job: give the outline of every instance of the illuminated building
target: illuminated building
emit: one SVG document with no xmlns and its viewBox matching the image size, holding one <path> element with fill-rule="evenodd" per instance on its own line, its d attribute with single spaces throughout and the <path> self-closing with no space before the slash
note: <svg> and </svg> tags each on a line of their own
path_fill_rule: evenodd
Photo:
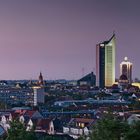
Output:
<svg viewBox="0 0 140 140">
<path fill-rule="evenodd" d="M 140 83 L 136 82 L 135 82 L 131 84 L 133 85 L 131 86 L 135 86 L 140 88 Z"/>
<path fill-rule="evenodd" d="M 128 80 L 126 75 L 122 74 L 119 79 L 119 86 L 122 92 L 124 90 L 128 87 Z"/>
<path fill-rule="evenodd" d="M 115 40 L 115 34 L 113 34 L 113 36 L 107 41 L 105 41 L 96 45 L 96 85 L 102 88 L 109 86 L 112 86 L 115 82 L 115 45 L 116 47 Z"/>
<path fill-rule="evenodd" d="M 132 81 L 132 63 L 129 62 L 127 57 L 125 57 L 123 62 L 121 62 L 120 67 L 120 73 L 121 75 L 125 75 L 127 78 L 129 83 L 133 82 Z"/>
</svg>

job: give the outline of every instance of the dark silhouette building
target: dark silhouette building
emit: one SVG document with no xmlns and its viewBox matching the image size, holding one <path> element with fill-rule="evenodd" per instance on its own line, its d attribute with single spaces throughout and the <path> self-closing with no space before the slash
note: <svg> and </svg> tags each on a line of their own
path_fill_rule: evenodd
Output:
<svg viewBox="0 0 140 140">
<path fill-rule="evenodd" d="M 38 84 L 40 86 L 44 86 L 44 82 L 42 73 L 40 72 Z"/>
<path fill-rule="evenodd" d="M 78 85 L 82 85 L 95 86 L 96 84 L 96 77 L 94 73 L 92 72 L 88 74 L 83 77 L 77 81 Z"/>
</svg>

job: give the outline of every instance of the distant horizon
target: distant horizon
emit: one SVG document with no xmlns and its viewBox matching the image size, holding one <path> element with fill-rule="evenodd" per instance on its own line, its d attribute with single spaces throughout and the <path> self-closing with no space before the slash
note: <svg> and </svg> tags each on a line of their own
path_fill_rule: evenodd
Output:
<svg viewBox="0 0 140 140">
<path fill-rule="evenodd" d="M 26 78 L 28 79 L 25 78 L 21 79 L 0 79 L 0 81 L 31 81 L 29 80 L 33 81 L 37 81 L 38 80 L 38 76 L 37 78 L 30 79 Z M 82 78 L 82 75 L 80 78 L 76 79 L 72 79 L 60 78 L 56 79 L 58 78 L 54 79 L 45 79 L 43 78 L 44 81 L 52 81 L 63 80 L 70 81 L 74 81 L 78 80 Z M 139 81 L 140 79 L 137 77 L 136 77 L 132 79 L 133 83 L 135 80 L 135 78 L 138 78 Z M 118 78 L 115 78 L 115 80 L 119 80 L 119 76 Z M 85 74 L 83 77 L 86 76 Z M 89 74 L 88 72 L 87 74 Z"/>
<path fill-rule="evenodd" d="M 139 26 L 140 24 L 140 20 L 139 16 L 140 10 L 139 6 L 140 2 L 139 0 L 134 1 L 130 0 L 124 1 L 120 0 L 116 1 L 110 0 L 71 0 L 29 0 L 20 1 L 18 0 L 0 0 L 0 7 L 0 62 L 1 66 L 0 73 L 0 79 L 10 80 L 31 79 L 37 79 L 40 71 L 43 73 L 44 79 L 68 79 L 68 80 L 81 78 L 83 74 L 87 74 L 93 71 L 96 73 L 96 67 L 95 63 L 96 53 L 95 49 L 97 44 L 110 38 L 115 30 L 116 40 L 116 76 L 118 79 L 120 74 L 119 69 L 119 65 L 123 60 L 126 55 L 128 57 L 129 61 L 133 63 L 133 79 L 140 78 L 139 54 L 140 50 L 139 44 L 140 36 L 139 37 L 140 30 Z"/>
</svg>

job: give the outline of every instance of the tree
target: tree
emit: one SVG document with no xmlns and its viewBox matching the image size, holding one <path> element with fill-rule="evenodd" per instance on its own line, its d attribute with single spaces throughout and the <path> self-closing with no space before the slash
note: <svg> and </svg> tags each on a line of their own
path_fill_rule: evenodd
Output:
<svg viewBox="0 0 140 140">
<path fill-rule="evenodd" d="M 36 136 L 35 136 L 31 130 L 31 132 L 27 132 L 26 129 L 26 127 L 20 122 L 16 120 L 15 120 L 11 122 L 10 125 L 10 129 L 8 131 L 8 135 L 6 139 L 7 140 L 37 140 Z"/>
<path fill-rule="evenodd" d="M 112 117 L 108 118 L 104 118 L 96 123 L 90 136 L 89 137 L 90 140 L 121 140 L 122 136 L 123 138 L 125 134 L 129 129 L 129 125 L 127 123 L 123 122 L 120 121 L 114 118 L 110 118 Z"/>
<path fill-rule="evenodd" d="M 2 101 L 0 103 L 0 109 L 6 109 L 7 108 L 7 104 Z"/>
<path fill-rule="evenodd" d="M 135 123 L 131 125 L 129 131 L 127 132 L 125 137 L 124 140 L 139 140 L 140 138 L 140 132 L 139 134 L 140 126 L 140 121 L 136 122 Z"/>
</svg>

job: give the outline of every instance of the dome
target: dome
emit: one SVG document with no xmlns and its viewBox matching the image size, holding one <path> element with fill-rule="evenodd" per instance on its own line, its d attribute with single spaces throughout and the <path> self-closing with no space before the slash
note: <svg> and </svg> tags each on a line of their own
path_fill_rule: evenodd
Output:
<svg viewBox="0 0 140 140">
<path fill-rule="evenodd" d="M 128 80 L 127 76 L 123 74 L 122 74 L 119 79 L 120 80 Z"/>
</svg>

